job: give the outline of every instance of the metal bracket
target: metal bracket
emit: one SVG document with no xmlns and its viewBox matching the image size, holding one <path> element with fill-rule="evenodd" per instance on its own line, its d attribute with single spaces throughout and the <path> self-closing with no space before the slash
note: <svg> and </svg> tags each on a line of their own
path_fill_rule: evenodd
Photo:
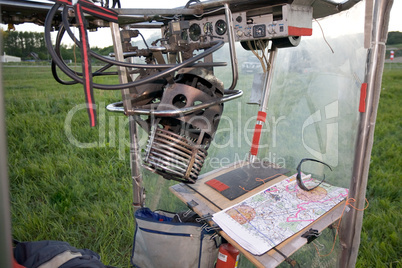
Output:
<svg viewBox="0 0 402 268">
<path fill-rule="evenodd" d="M 192 209 L 199 204 L 195 201 L 193 200 L 189 201 L 191 202 L 187 202 L 187 206 L 191 209 Z"/>
<path fill-rule="evenodd" d="M 302 235 L 300 236 L 307 239 L 307 244 L 311 243 L 314 240 L 322 234 L 318 232 L 319 231 L 311 228 L 309 230 Z"/>
</svg>

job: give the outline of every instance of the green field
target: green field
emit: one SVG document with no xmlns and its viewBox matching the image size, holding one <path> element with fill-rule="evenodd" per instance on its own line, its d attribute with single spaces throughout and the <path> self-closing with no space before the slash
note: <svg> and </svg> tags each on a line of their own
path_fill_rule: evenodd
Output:
<svg viewBox="0 0 402 268">
<path fill-rule="evenodd" d="M 38 67 L 19 67 L 3 66 L 3 78 L 5 94 L 9 169 L 13 233 L 14 238 L 21 241 L 54 240 L 65 241 L 78 248 L 89 248 L 101 255 L 103 263 L 119 267 L 129 267 L 134 231 L 134 223 L 132 201 L 132 187 L 129 168 L 127 120 L 123 115 L 105 111 L 105 105 L 120 100 L 120 92 L 95 91 L 96 102 L 99 106 L 98 113 L 101 124 L 96 128 L 90 128 L 86 109 L 79 109 L 84 101 L 82 85 L 62 86 L 55 82 L 48 66 Z M 402 125 L 401 121 L 402 109 L 400 103 L 402 99 L 402 64 L 385 65 L 381 97 L 378 112 L 367 193 L 367 199 L 371 203 L 365 212 L 357 267 L 402 267 L 401 197 L 402 159 L 401 155 Z M 144 173 L 144 180 L 147 191 L 147 204 L 152 210 L 157 208 L 173 211 L 186 210 L 185 206 L 169 192 L 168 187 L 174 183 Z M 73 115 L 70 128 L 65 129 L 67 116 L 74 107 L 77 111 Z M 98 82 L 117 82 L 117 78 L 100 78 Z M 255 114 L 255 108 L 237 112 Z M 239 88 L 245 87 L 247 82 L 239 81 Z M 249 266 L 245 260 L 239 267 Z M 212 147 L 211 155 L 217 152 Z"/>
<path fill-rule="evenodd" d="M 402 108 L 400 104 L 402 99 L 402 73 L 401 64 L 386 64 L 384 69 L 381 94 L 377 117 L 368 184 L 366 196 L 370 204 L 364 215 L 363 225 L 357 267 L 402 267 L 402 219 L 401 215 L 402 199 L 402 189 L 399 184 L 402 180 L 402 147 L 401 143 L 402 139 Z"/>
</svg>

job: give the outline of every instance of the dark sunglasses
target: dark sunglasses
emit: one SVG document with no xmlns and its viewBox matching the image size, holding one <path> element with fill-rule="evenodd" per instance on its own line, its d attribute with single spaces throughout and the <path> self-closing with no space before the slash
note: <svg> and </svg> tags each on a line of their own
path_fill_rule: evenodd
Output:
<svg viewBox="0 0 402 268">
<path fill-rule="evenodd" d="M 309 158 L 305 158 L 301 160 L 297 167 L 297 174 L 296 178 L 298 186 L 303 190 L 308 191 L 310 191 L 318 187 L 325 179 L 325 173 L 323 177 L 323 178 L 320 182 L 320 183 L 315 186 L 311 188 L 306 187 L 302 181 L 301 170 L 302 163 L 305 162 L 309 161 L 316 162 L 322 164 L 326 166 L 332 171 L 332 168 L 327 164 L 321 161 L 314 159 Z"/>
</svg>

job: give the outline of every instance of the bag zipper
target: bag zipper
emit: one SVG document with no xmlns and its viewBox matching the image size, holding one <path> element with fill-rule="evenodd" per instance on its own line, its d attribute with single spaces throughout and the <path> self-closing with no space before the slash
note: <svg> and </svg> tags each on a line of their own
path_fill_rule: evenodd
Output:
<svg viewBox="0 0 402 268">
<path fill-rule="evenodd" d="M 154 230 L 141 227 L 139 227 L 140 230 L 151 233 L 166 235 L 173 236 L 180 236 L 189 237 L 193 237 L 193 235 L 192 234 L 182 233 L 174 233 L 159 231 Z"/>
</svg>

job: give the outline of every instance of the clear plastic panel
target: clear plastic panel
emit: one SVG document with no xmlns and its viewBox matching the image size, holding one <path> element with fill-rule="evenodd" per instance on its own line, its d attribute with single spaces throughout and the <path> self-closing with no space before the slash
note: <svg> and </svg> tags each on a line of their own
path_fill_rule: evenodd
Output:
<svg viewBox="0 0 402 268">
<path fill-rule="evenodd" d="M 367 53 L 363 46 L 364 3 L 360 3 L 348 11 L 313 22 L 313 37 L 303 37 L 299 47 L 279 49 L 275 65 L 273 84 L 271 88 L 267 111 L 267 121 L 263 128 L 258 157 L 275 163 L 282 167 L 289 169 L 290 173 L 295 173 L 298 164 L 302 158 L 313 158 L 324 162 L 331 166 L 332 171 L 325 171 L 326 182 L 337 186 L 349 188 L 355 153 L 355 142 L 358 131 L 360 94 L 361 85 L 364 81 Z M 214 141 L 209 151 L 210 156 L 204 168 L 204 172 L 215 169 L 236 161 L 246 159 L 250 148 L 258 106 L 246 104 L 257 101 L 260 88 L 254 88 L 260 79 L 261 70 L 257 69 L 251 74 L 242 72 L 241 66 L 245 61 L 252 62 L 254 56 L 251 52 L 247 52 L 237 49 L 240 77 L 237 88 L 245 91 L 242 100 L 227 103 Z M 319 238 L 297 251 L 291 257 L 302 267 L 336 267 L 340 248 L 336 233 L 337 222 L 331 228 L 327 228 Z M 239 267 L 255 267 L 242 256 Z M 218 77 L 225 77 L 226 69 L 219 69 L 216 73 Z M 284 262 L 279 267 L 289 267 L 289 264 Z M 222 78 L 226 85 L 231 80 Z M 322 175 L 317 168 L 314 173 Z"/>
<path fill-rule="evenodd" d="M 278 55 L 275 65 L 274 79 L 267 109 L 270 132 L 263 140 L 267 145 L 264 153 L 276 154 L 277 163 L 294 171 L 302 158 L 313 158 L 324 162 L 331 166 L 333 171 L 326 175 L 326 181 L 334 185 L 345 187 L 349 187 L 355 150 L 355 141 L 358 129 L 360 90 L 364 77 L 366 58 L 366 51 L 363 46 L 363 5 L 358 5 L 351 10 L 313 23 L 313 37 L 303 37 L 299 46 L 295 48 L 279 49 Z M 322 28 L 325 36 L 325 40 L 320 29 Z M 320 169 L 315 171 L 320 174 Z"/>
<path fill-rule="evenodd" d="M 363 45 L 364 4 L 360 3 L 348 11 L 313 22 L 313 37 L 303 37 L 299 47 L 279 49 L 275 65 L 274 79 L 270 91 L 267 113 L 267 122 L 263 127 L 258 158 L 273 162 L 294 172 L 301 158 L 313 158 L 329 164 L 333 171 L 325 175 L 328 182 L 337 186 L 349 187 L 355 150 L 355 141 L 358 129 L 360 90 L 364 77 L 367 52 Z M 244 72 L 242 66 L 256 61 L 256 57 L 249 51 L 245 51 L 237 44 L 236 49 L 240 78 L 236 88 L 244 91 L 244 95 L 241 99 L 226 103 L 220 124 L 211 147 L 208 152 L 209 156 L 204 167 L 204 172 L 218 168 L 239 160 L 245 160 L 250 149 L 258 107 L 247 103 L 255 103 L 262 91 L 262 68 L 257 68 L 253 71 Z M 227 86 L 231 80 L 229 65 L 227 68 L 219 68 L 214 72 Z M 214 57 L 218 62 L 227 60 L 228 50 L 226 46 Z"/>
<path fill-rule="evenodd" d="M 363 47 L 364 3 L 359 3 L 350 10 L 321 20 L 313 22 L 313 37 L 303 37 L 299 47 L 279 49 L 275 67 L 274 79 L 271 89 L 267 112 L 267 121 L 264 126 L 260 142 L 259 158 L 270 161 L 288 169 L 291 173 L 295 173 L 298 164 L 302 158 L 313 158 L 329 164 L 333 171 L 325 174 L 326 181 L 340 187 L 349 187 L 355 151 L 355 142 L 358 130 L 359 114 L 360 89 L 364 76 L 367 52 Z M 258 106 L 247 104 L 256 101 L 256 95 L 263 88 L 256 88 L 261 81 L 261 68 L 257 68 L 253 71 L 242 71 L 242 65 L 246 62 L 255 62 L 255 56 L 249 51 L 242 50 L 240 44 L 236 44 L 237 59 L 239 64 L 239 79 L 236 89 L 244 90 L 244 97 L 225 103 L 219 126 L 208 152 L 208 156 L 203 166 L 202 173 L 215 170 L 241 160 L 247 160 L 257 116 Z M 292 256 L 302 267 L 334 267 L 337 261 L 338 243 L 334 246 L 334 252 L 324 259 L 317 253 L 317 249 L 323 255 L 330 252 L 334 241 L 334 229 L 329 229 L 313 243 L 302 248 Z M 175 206 L 181 207 L 174 201 L 166 203 L 164 197 L 152 199 L 156 195 L 147 194 L 148 203 L 152 200 L 153 206 L 172 210 Z M 231 82 L 231 70 L 230 66 L 215 68 L 215 74 L 227 87 Z M 214 61 L 229 61 L 229 50 L 227 44 L 214 55 Z M 238 267 L 254 267 L 243 256 Z M 145 182 L 149 194 L 153 192 L 154 182 L 148 184 L 148 177 Z M 177 183 L 173 181 L 165 183 L 171 185 Z M 324 32 L 326 41 L 323 37 L 320 25 Z M 283 263 L 283 267 L 288 267 L 288 263 Z"/>
</svg>

